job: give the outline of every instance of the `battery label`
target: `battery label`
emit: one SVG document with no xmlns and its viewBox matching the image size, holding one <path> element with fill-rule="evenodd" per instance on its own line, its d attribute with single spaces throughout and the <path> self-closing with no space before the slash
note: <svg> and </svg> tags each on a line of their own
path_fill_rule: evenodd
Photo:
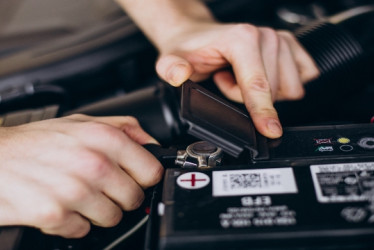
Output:
<svg viewBox="0 0 374 250">
<path fill-rule="evenodd" d="M 250 195 L 273 194 L 298 193 L 292 168 L 276 168 L 274 169 L 239 170 L 225 171 L 213 171 L 212 177 L 213 189 L 213 196 L 227 196 Z"/>
<path fill-rule="evenodd" d="M 296 212 L 290 209 L 285 205 L 278 206 L 240 207 L 229 207 L 226 212 L 219 215 L 220 223 L 221 227 L 226 228 L 238 228 L 261 227 L 290 226 L 297 224 L 296 217 Z"/>
<path fill-rule="evenodd" d="M 320 165 L 311 165 L 310 168 L 317 198 L 319 202 L 324 203 L 347 202 L 369 201 L 369 200 L 373 199 L 374 193 L 374 162 L 365 162 L 361 163 L 332 164 Z"/>
</svg>

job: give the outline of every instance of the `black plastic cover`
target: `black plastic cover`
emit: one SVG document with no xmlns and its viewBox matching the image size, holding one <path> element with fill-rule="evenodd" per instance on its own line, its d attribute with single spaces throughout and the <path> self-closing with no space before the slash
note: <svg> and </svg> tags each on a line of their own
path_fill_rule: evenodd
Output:
<svg viewBox="0 0 374 250">
<path fill-rule="evenodd" d="M 266 138 L 257 133 L 251 119 L 247 113 L 205 89 L 201 86 L 191 81 L 187 81 L 182 86 L 181 109 L 181 118 L 189 124 L 188 133 L 202 140 L 208 141 L 223 149 L 227 153 L 237 158 L 244 150 L 249 150 L 250 154 L 253 159 L 268 158 L 268 151 Z"/>
</svg>

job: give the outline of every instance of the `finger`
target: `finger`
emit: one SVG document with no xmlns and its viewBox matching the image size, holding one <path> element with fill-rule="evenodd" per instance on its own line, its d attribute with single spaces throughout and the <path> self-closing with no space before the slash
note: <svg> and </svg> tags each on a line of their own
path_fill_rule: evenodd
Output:
<svg viewBox="0 0 374 250">
<path fill-rule="evenodd" d="M 65 192 L 62 195 L 60 191 L 60 196 L 63 195 L 60 199 L 69 211 L 75 211 L 96 225 L 104 227 L 111 227 L 117 225 L 122 218 L 122 209 L 113 202 L 119 199 L 115 197 L 120 197 L 123 202 L 127 202 L 123 209 L 126 209 L 135 202 L 129 199 L 127 193 L 139 189 L 140 194 L 142 192 L 140 188 L 128 190 L 125 195 L 113 194 L 108 195 L 96 187 L 94 187 L 89 190 L 85 187 L 81 188 L 74 188 L 70 187 L 66 189 L 70 191 L 68 196 L 65 188 L 60 188 Z M 118 178 L 113 178 L 113 176 L 106 175 L 107 180 L 102 185 L 103 180 L 95 180 L 98 187 L 103 186 L 110 185 L 123 191 L 128 185 L 119 185 L 116 183 L 112 183 Z M 74 186 L 80 186 L 75 184 Z"/>
<path fill-rule="evenodd" d="M 143 147 L 136 143 L 130 139 L 124 134 L 111 138 L 110 142 L 113 146 L 114 150 L 105 152 L 120 165 L 122 169 L 132 177 L 141 187 L 146 188 L 150 187 L 158 183 L 161 179 L 163 175 L 163 168 L 160 162 L 148 151 Z M 101 148 L 102 152 L 106 150 L 105 148 Z M 126 148 L 126 150 L 122 149 Z"/>
<path fill-rule="evenodd" d="M 127 117 L 96 117 L 95 116 L 94 121 L 101 122 L 115 127 L 126 133 L 131 139 L 138 143 L 142 145 L 147 144 L 159 144 L 159 142 L 143 130 L 140 125 L 137 119 L 133 117 L 129 116 L 125 116 Z"/>
<path fill-rule="evenodd" d="M 166 55 L 161 55 L 156 64 L 156 70 L 159 76 L 164 80 L 170 84 L 174 86 L 180 86 L 184 82 L 189 79 L 193 72 L 193 68 L 191 64 L 186 60 L 181 57 L 171 54 Z"/>
<path fill-rule="evenodd" d="M 45 227 L 45 225 L 41 225 L 41 228 L 40 228 L 43 233 L 54 235 L 58 235 L 67 238 L 81 238 L 88 234 L 90 230 L 90 225 L 89 221 L 77 213 L 73 212 L 71 212 L 65 217 L 61 220 L 61 224 L 49 227 Z"/>
<path fill-rule="evenodd" d="M 280 65 L 280 82 L 281 82 L 279 90 L 277 93 L 277 100 L 283 100 L 285 99 L 290 100 L 294 100 L 301 99 L 304 95 L 304 89 L 302 83 L 300 79 L 299 74 L 296 63 L 293 57 L 290 49 L 287 42 L 281 38 L 280 47 L 280 59 L 282 63 Z"/>
<path fill-rule="evenodd" d="M 293 34 L 287 31 L 279 31 L 278 34 L 284 38 L 288 43 L 294 58 L 296 62 L 298 71 L 300 76 L 300 80 L 304 83 L 308 82 L 318 77 L 320 73 L 313 59 L 301 45 Z"/>
<path fill-rule="evenodd" d="M 142 188 L 130 175 L 123 171 L 122 171 L 120 167 L 117 167 L 105 177 L 111 181 L 102 181 L 102 190 L 104 194 L 121 207 L 124 211 L 130 211 L 136 209 L 141 205 L 144 200 L 144 193 Z M 115 223 L 118 218 L 114 214 L 113 223 Z M 98 204 L 98 209 L 100 210 L 99 205 Z M 108 204 L 109 207 L 112 204 Z"/>
<path fill-rule="evenodd" d="M 126 134 L 114 126 L 124 129 L 128 125 L 128 121 L 122 117 L 110 117 L 92 118 L 84 116 L 76 116 L 80 119 L 87 119 L 97 121 L 95 122 L 89 121 L 75 130 L 70 131 L 74 136 L 88 147 L 97 153 L 85 157 L 86 160 L 95 161 L 89 165 L 101 165 L 108 164 L 103 156 L 107 156 L 111 161 L 116 163 L 132 177 L 138 184 L 144 188 L 152 186 L 159 182 L 161 180 L 163 173 L 163 168 L 161 164 L 150 152 L 133 140 Z"/>
<path fill-rule="evenodd" d="M 272 99 L 274 102 L 277 91 L 279 87 L 279 62 L 278 57 L 279 59 L 280 45 L 279 37 L 273 29 L 264 27 L 259 29 L 261 33 L 261 51 L 262 57 L 264 64 L 264 68 L 266 73 L 267 79 L 269 81 L 272 97 Z"/>
<path fill-rule="evenodd" d="M 82 164 L 85 166 L 83 170 L 75 173 L 78 178 L 85 181 L 83 182 L 92 188 L 87 188 L 81 184 L 67 180 L 58 180 L 59 185 L 56 188 L 55 194 L 59 194 L 59 199 L 71 209 L 80 213 L 91 220 L 95 224 L 107 227 L 116 225 L 121 220 L 121 211 L 119 207 L 127 211 L 136 209 L 141 205 L 144 199 L 144 193 L 142 187 L 137 183 L 135 179 L 125 172 L 121 167 L 114 163 L 104 156 L 91 152 L 81 156 L 90 160 Z M 66 196 L 67 192 L 70 195 Z"/>
<path fill-rule="evenodd" d="M 142 187 L 118 165 L 105 155 L 97 152 L 88 150 L 82 151 L 75 150 L 78 154 L 70 157 L 69 160 L 62 159 L 61 164 L 68 166 L 62 170 L 66 174 L 60 174 L 58 178 L 45 178 L 53 175 L 54 169 L 47 169 L 40 173 L 42 180 L 38 183 L 45 187 L 49 187 L 50 195 L 63 204 L 66 209 L 78 212 L 88 218 L 96 224 L 107 227 L 117 224 L 121 218 L 121 211 L 120 207 L 124 210 L 133 210 L 139 207 L 144 199 L 144 193 Z"/>
<path fill-rule="evenodd" d="M 131 177 L 117 164 L 113 162 L 106 156 L 100 153 L 93 151 L 70 147 L 70 150 L 78 153 L 60 159 L 59 164 L 65 168 L 46 168 L 40 165 L 33 166 L 33 171 L 35 171 L 37 176 L 20 176 L 28 179 L 28 183 L 37 183 L 42 189 L 40 192 L 50 197 L 65 209 L 71 211 L 75 211 L 90 219 L 94 224 L 107 227 L 116 225 L 121 220 L 122 213 L 120 207 L 125 210 L 133 210 L 139 207 L 144 199 L 144 195 L 143 190 L 135 180 Z M 67 150 L 61 147 L 61 152 L 67 156 Z M 46 201 L 42 199 L 40 203 L 50 204 L 49 200 Z M 36 200 L 33 198 L 28 201 L 30 204 Z M 56 175 L 57 172 L 58 178 L 50 177 Z"/>
<path fill-rule="evenodd" d="M 63 202 L 70 209 L 78 212 L 88 218 L 96 224 L 107 227 L 116 225 L 121 220 L 121 209 L 128 211 L 138 208 L 142 203 L 144 199 L 144 193 L 142 187 L 128 174 L 119 166 L 103 156 L 91 153 L 92 155 L 87 154 L 82 156 L 91 158 L 85 165 L 84 169 L 76 174 L 89 188 L 86 187 L 82 184 L 61 178 L 57 181 L 58 185 L 55 192 Z M 66 196 L 67 192 L 70 195 Z"/>
<path fill-rule="evenodd" d="M 78 114 L 67 117 L 68 118 L 80 121 L 91 121 L 103 123 L 114 127 L 119 129 L 124 132 L 133 140 L 138 143 L 142 145 L 147 144 L 159 144 L 156 139 L 151 136 L 142 129 L 137 119 L 133 117 L 129 116 L 119 116 L 97 117 L 89 116 Z"/>
<path fill-rule="evenodd" d="M 261 53 L 260 41 L 261 37 L 258 30 L 254 27 L 249 25 L 241 25 L 237 28 L 232 44 L 229 45 L 231 49 L 223 52 L 228 61 L 232 64 L 236 77 L 237 81 L 240 86 L 245 104 L 258 131 L 265 136 L 271 138 L 276 138 L 282 135 L 282 129 L 276 112 L 273 106 L 270 87 L 265 71 Z"/>
<path fill-rule="evenodd" d="M 215 73 L 213 77 L 215 83 L 222 93 L 228 98 L 234 101 L 243 103 L 243 99 L 240 88 L 239 88 L 233 75 L 230 71 L 226 70 L 227 71 L 220 71 Z"/>
<path fill-rule="evenodd" d="M 126 210 L 131 210 L 137 208 L 141 203 L 143 199 L 143 191 L 136 182 L 117 166 L 109 161 L 95 160 L 100 158 L 93 153 L 84 153 L 77 156 L 62 158 L 60 162 L 64 168 L 46 168 L 40 164 L 32 166 L 36 176 L 27 176 L 19 175 L 22 181 L 20 186 L 28 188 L 21 193 L 30 192 L 32 193 L 21 201 L 24 205 L 37 203 L 47 208 L 40 220 L 44 218 L 50 223 L 55 220 L 59 223 L 60 217 L 64 215 L 64 211 L 77 212 L 97 225 L 108 227 L 116 225 L 120 220 L 122 216 L 122 211 L 119 206 Z M 38 212 L 40 209 L 36 208 L 31 218 L 40 216 Z M 38 201 L 35 197 L 34 193 L 39 193 Z M 79 158 L 87 158 L 91 160 L 85 161 Z M 31 224 L 36 223 L 32 221 L 27 223 Z"/>
</svg>

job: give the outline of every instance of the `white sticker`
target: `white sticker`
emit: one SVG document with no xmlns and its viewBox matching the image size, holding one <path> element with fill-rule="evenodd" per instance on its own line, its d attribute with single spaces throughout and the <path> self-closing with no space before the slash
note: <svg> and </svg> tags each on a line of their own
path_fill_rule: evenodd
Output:
<svg viewBox="0 0 374 250">
<path fill-rule="evenodd" d="M 212 175 L 213 191 L 213 196 L 229 196 L 250 195 L 273 194 L 298 193 L 292 168 L 275 168 L 273 169 L 266 169 L 221 171 L 214 171 Z"/>
<path fill-rule="evenodd" d="M 208 185 L 210 181 L 210 180 L 209 176 L 203 173 L 199 172 L 190 172 L 180 175 L 177 179 L 177 183 L 180 187 L 188 189 L 199 189 L 204 187 Z"/>
<path fill-rule="evenodd" d="M 310 168 L 317 198 L 319 202 L 323 203 L 344 202 L 368 201 L 373 194 L 374 188 L 374 162 L 363 162 L 361 163 L 326 164 L 324 165 L 311 165 Z"/>
</svg>

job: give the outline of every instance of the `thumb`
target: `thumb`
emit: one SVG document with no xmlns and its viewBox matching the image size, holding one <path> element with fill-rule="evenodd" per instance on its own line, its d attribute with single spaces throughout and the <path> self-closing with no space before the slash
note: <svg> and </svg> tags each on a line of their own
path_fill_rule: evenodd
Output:
<svg viewBox="0 0 374 250">
<path fill-rule="evenodd" d="M 193 72 L 193 67 L 188 61 L 181 57 L 170 54 L 165 55 L 161 55 L 156 64 L 156 70 L 158 74 L 163 80 L 176 87 L 181 85 L 184 82 L 189 79 Z"/>
<path fill-rule="evenodd" d="M 144 131 L 136 118 L 131 116 L 90 116 L 79 114 L 75 114 L 70 116 L 65 117 L 65 119 L 68 119 L 82 122 L 86 122 L 91 121 L 105 124 L 116 128 L 122 131 L 134 141 L 141 145 L 148 144 L 159 144 L 159 142 L 145 131 Z"/>
</svg>

